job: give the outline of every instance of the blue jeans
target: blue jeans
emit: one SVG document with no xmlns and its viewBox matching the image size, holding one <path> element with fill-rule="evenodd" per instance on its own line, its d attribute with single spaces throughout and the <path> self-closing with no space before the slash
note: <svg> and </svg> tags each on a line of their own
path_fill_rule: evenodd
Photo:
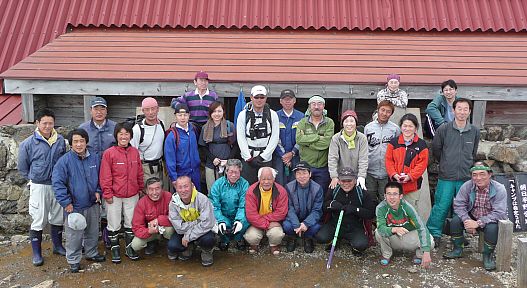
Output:
<svg viewBox="0 0 527 288">
<path fill-rule="evenodd" d="M 215 237 L 215 233 L 210 231 L 195 240 L 190 242 L 196 242 L 201 248 L 205 250 L 209 250 L 213 248 L 216 242 Z M 183 235 L 176 233 L 174 233 L 170 239 L 167 245 L 168 250 L 172 253 L 183 252 L 188 248 L 182 245 L 182 241 Z"/>
<path fill-rule="evenodd" d="M 305 234 L 303 234 L 305 238 L 314 238 L 315 234 L 320 230 L 321 226 L 318 222 L 316 224 L 310 227 L 307 228 L 309 229 L 303 233 Z M 296 235 L 296 234 L 294 230 L 295 229 L 299 227 L 293 227 L 292 223 L 286 219 L 283 223 L 282 227 L 285 233 L 286 234 L 292 236 Z"/>
<path fill-rule="evenodd" d="M 492 245 L 496 245 L 498 238 L 498 223 L 489 223 L 483 228 L 479 228 L 476 230 L 481 231 L 481 229 L 484 233 L 484 241 Z M 459 216 L 455 215 L 450 223 L 450 231 L 452 237 L 463 237 L 464 226 L 463 222 Z M 475 220 L 477 219 L 472 219 Z"/>
</svg>

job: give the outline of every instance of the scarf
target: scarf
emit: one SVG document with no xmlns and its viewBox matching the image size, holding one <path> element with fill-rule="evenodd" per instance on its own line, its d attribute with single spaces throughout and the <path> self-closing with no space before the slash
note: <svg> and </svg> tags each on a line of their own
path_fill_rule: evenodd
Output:
<svg viewBox="0 0 527 288">
<path fill-rule="evenodd" d="M 355 149 L 355 142 L 354 142 L 356 135 L 357 131 L 355 129 L 353 132 L 351 136 L 348 136 L 344 130 L 342 131 L 342 135 L 344 139 L 348 144 L 348 149 L 351 149 L 349 150 Z"/>
<path fill-rule="evenodd" d="M 43 136 L 42 135 L 38 130 L 38 128 L 37 127 L 35 131 L 40 137 L 41 135 L 42 139 L 46 141 L 50 147 L 56 142 L 58 138 L 58 134 L 55 129 L 52 130 L 51 135 L 49 139 L 47 139 Z"/>
<path fill-rule="evenodd" d="M 206 144 L 212 142 L 213 138 L 213 134 L 215 126 L 214 122 L 212 119 L 208 119 L 206 123 L 204 125 L 202 129 L 203 129 L 203 138 Z M 227 121 L 223 118 L 220 123 L 220 127 L 221 131 L 220 136 L 222 138 L 226 138 L 228 137 L 227 132 Z"/>
<path fill-rule="evenodd" d="M 198 192 L 195 187 L 194 187 L 192 191 L 191 201 L 188 205 L 184 204 L 178 194 L 176 192 L 173 196 L 173 200 L 177 206 L 181 207 L 179 214 L 184 221 L 186 222 L 190 222 L 194 221 L 199 218 L 200 214 L 198 210 L 194 207 L 190 207 L 195 201 Z"/>
</svg>

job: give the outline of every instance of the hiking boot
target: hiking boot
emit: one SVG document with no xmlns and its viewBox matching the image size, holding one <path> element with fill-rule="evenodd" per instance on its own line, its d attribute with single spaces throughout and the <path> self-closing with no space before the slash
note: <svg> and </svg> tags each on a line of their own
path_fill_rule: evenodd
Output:
<svg viewBox="0 0 527 288">
<path fill-rule="evenodd" d="M 313 252 L 315 248 L 313 239 L 312 238 L 308 238 L 303 240 L 304 252 L 307 253 L 311 253 Z"/>
<path fill-rule="evenodd" d="M 134 236 L 132 231 L 131 228 L 125 228 L 125 244 L 126 242 L 125 251 L 125 255 L 130 259 L 134 261 L 139 259 L 139 256 L 135 250 L 131 247 L 131 243 L 133 239 Z"/>
<path fill-rule="evenodd" d="M 32 264 L 35 266 L 39 266 L 43 265 L 42 251 L 41 249 L 42 235 L 42 231 L 30 230 L 30 238 L 32 249 Z"/>
<path fill-rule="evenodd" d="M 193 249 L 193 247 L 189 244 L 186 250 L 185 250 L 179 254 L 178 259 L 182 261 L 186 261 L 190 259 L 192 255 Z"/>
<path fill-rule="evenodd" d="M 288 237 L 286 244 L 286 251 L 289 252 L 293 252 L 296 248 L 296 243 L 297 241 L 296 237 Z"/>
<path fill-rule="evenodd" d="M 177 253 L 173 253 L 169 250 L 167 250 L 167 255 L 168 259 L 172 261 L 177 260 L 178 256 Z"/>
<path fill-rule="evenodd" d="M 492 271 L 496 269 L 496 263 L 494 257 L 494 255 L 495 245 L 488 244 L 487 242 L 484 243 L 483 252 L 483 260 L 484 268 L 488 271 Z"/>
<path fill-rule="evenodd" d="M 147 243 L 147 245 L 144 250 L 144 254 L 148 256 L 151 255 L 155 254 L 157 250 L 157 241 L 151 241 Z"/>
<path fill-rule="evenodd" d="M 245 251 L 247 249 L 247 245 L 245 241 L 242 239 L 243 240 L 239 240 L 235 242 L 235 248 L 240 251 Z"/>
<path fill-rule="evenodd" d="M 452 251 L 448 252 L 443 255 L 443 258 L 448 259 L 454 259 L 463 257 L 462 253 L 463 253 L 464 240 L 464 236 L 452 236 L 452 239 L 453 247 Z"/>
<path fill-rule="evenodd" d="M 101 227 L 101 237 L 106 249 L 109 250 L 111 249 L 111 244 L 109 236 L 109 232 L 107 228 L 107 219 L 103 218 L 102 218 L 100 223 Z"/>
<path fill-rule="evenodd" d="M 53 245 L 53 254 L 57 254 L 62 256 L 66 256 L 66 251 L 64 247 L 63 248 L 62 240 L 63 226 L 53 225 L 51 225 L 51 237 Z"/>
<path fill-rule="evenodd" d="M 105 262 L 106 258 L 104 255 L 98 254 L 93 257 L 87 257 L 86 259 L 87 261 L 98 262 Z"/>
<path fill-rule="evenodd" d="M 202 249 L 201 254 L 201 262 L 204 267 L 207 267 L 212 265 L 213 263 L 213 249 L 208 250 Z"/>
<path fill-rule="evenodd" d="M 220 251 L 227 251 L 229 247 L 229 242 L 225 242 L 221 241 L 218 244 L 218 249 L 219 247 Z"/>
</svg>

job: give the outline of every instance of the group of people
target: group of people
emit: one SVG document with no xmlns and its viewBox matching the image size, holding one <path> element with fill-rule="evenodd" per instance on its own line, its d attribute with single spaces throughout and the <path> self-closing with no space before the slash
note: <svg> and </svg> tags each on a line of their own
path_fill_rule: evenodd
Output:
<svg viewBox="0 0 527 288">
<path fill-rule="evenodd" d="M 226 109 L 216 93 L 208 89 L 209 75 L 201 70 L 195 76 L 196 89 L 172 100 L 176 122 L 166 126 L 158 117 L 159 105 L 153 97 L 144 98 L 141 107 L 144 117 L 132 123 L 117 123 L 107 118 L 108 105 L 105 99 L 96 96 L 91 102 L 91 120 L 69 133 L 67 141 L 54 130 L 55 115 L 52 110 L 42 109 L 36 113 L 36 131 L 20 145 L 18 168 L 21 174 L 29 180 L 30 198 L 32 261 L 35 266 L 43 265 L 41 246 L 43 228 L 50 223 L 54 253 L 66 256 L 71 272 L 79 272 L 82 253 L 88 261 L 102 262 L 107 258 L 96 250 L 100 231 L 114 263 L 121 263 L 120 237 L 124 231 L 125 255 L 132 260 L 139 259 L 138 252 L 143 249 L 145 255 L 155 254 L 161 238 L 167 238 L 168 259 L 189 260 L 197 245 L 201 248 L 202 266 L 212 266 L 214 246 L 225 252 L 233 241 L 237 249 L 257 254 L 262 239 L 266 236 L 271 254 L 281 254 L 280 244 L 285 240 L 287 252 L 293 252 L 300 240 L 306 253 L 314 252 L 315 242 L 329 244 L 337 231 L 340 241 L 349 244 L 354 255 L 360 255 L 377 240 L 382 252 L 381 265 L 389 265 L 394 248 L 415 251 L 414 263 L 427 267 L 431 263 L 430 250 L 440 243 L 443 225 L 453 203 L 455 216 L 450 223 L 454 249 L 443 257 L 457 258 L 462 256 L 464 230 L 469 233 L 485 230 L 484 267 L 490 270 L 495 268 L 493 253 L 497 238 L 497 221 L 507 217 L 505 187 L 491 179 L 492 171 L 483 161 L 474 163 L 479 139 L 479 130 L 468 122 L 472 104 L 469 100 L 455 97 L 457 87 L 453 79 L 442 83 L 442 93 L 428 107 L 426 111 L 437 124 L 431 152 L 439 161 L 439 178 L 434 204 L 427 224 L 418 212 L 422 177 L 428 165 L 429 152 L 426 143 L 416 134 L 420 123 L 414 114 L 402 114 L 398 125 L 389 120 L 398 108 L 405 109 L 408 103 L 407 94 L 399 88 L 400 77 L 394 73 L 388 76 L 386 89 L 380 90 L 373 120 L 364 127 L 364 133 L 357 130 L 358 116 L 354 110 L 344 111 L 340 117 L 341 131 L 334 133 L 335 123 L 327 114 L 324 98 L 318 94 L 309 98 L 307 112 L 295 110 L 296 98 L 294 91 L 287 89 L 280 93 L 281 110 L 273 111 L 267 103 L 268 90 L 260 84 L 251 88 L 250 101 L 239 114 L 235 125 L 226 118 Z M 206 187 L 201 186 L 201 170 L 204 170 Z M 66 246 L 62 246 L 62 230 L 65 234 Z"/>
</svg>

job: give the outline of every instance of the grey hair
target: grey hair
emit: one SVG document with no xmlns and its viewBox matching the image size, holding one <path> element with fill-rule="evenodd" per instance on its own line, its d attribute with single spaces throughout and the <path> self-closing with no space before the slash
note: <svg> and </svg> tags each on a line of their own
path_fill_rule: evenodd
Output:
<svg viewBox="0 0 527 288">
<path fill-rule="evenodd" d="M 261 167 L 260 169 L 259 167 L 258 173 L 258 177 L 259 181 L 261 179 L 261 175 L 264 169 L 270 169 L 272 173 L 273 178 L 276 179 L 276 177 L 278 173 L 279 172 L 275 169 L 270 167 Z"/>
<path fill-rule="evenodd" d="M 226 172 L 228 172 L 230 167 L 238 167 L 241 172 L 242 170 L 242 162 L 238 159 L 228 159 L 226 163 L 225 173 Z"/>
</svg>

